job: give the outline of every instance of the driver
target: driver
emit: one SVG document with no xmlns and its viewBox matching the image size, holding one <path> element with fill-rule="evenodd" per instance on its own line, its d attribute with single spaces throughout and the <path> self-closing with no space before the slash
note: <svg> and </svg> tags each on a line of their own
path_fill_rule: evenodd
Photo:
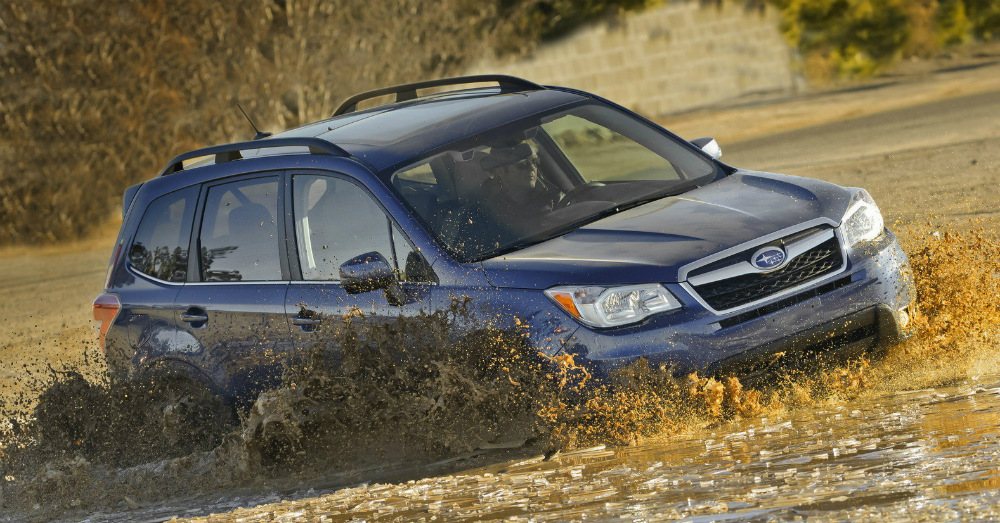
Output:
<svg viewBox="0 0 1000 523">
<path fill-rule="evenodd" d="M 546 183 L 539 175 L 539 158 L 533 146 L 528 143 L 521 142 L 511 146 L 496 146 L 491 148 L 490 154 L 481 160 L 481 167 L 491 175 L 481 184 L 482 206 L 492 214 L 497 221 L 519 237 L 527 236 L 539 230 L 542 217 L 552 211 L 560 196 L 559 190 Z"/>
</svg>

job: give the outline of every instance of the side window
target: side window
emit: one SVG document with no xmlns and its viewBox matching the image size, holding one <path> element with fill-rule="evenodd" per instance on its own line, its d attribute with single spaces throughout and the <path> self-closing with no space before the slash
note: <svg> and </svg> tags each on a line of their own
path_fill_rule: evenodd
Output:
<svg viewBox="0 0 1000 523">
<path fill-rule="evenodd" d="M 376 250 L 399 270 L 396 253 L 406 256 L 412 248 L 403 240 L 394 252 L 389 220 L 379 205 L 360 187 L 348 181 L 333 177 L 309 175 L 297 175 L 293 179 L 294 216 L 299 257 L 303 278 L 307 280 L 339 280 L 339 266 L 353 257 Z"/>
<path fill-rule="evenodd" d="M 392 230 L 393 246 L 395 250 L 396 267 L 401 281 L 412 282 L 438 282 L 437 277 L 426 260 L 409 242 L 397 226 L 393 225 Z"/>
<path fill-rule="evenodd" d="M 142 273 L 164 281 L 179 282 L 185 281 L 188 261 L 188 249 L 193 215 L 194 203 L 198 192 L 196 187 L 190 187 L 157 198 L 147 208 L 141 220 L 134 240 L 129 250 L 129 261 L 134 269 Z"/>
<path fill-rule="evenodd" d="M 260 281 L 281 279 L 277 225 L 278 179 L 274 176 L 224 184 L 211 187 L 208 192 L 200 232 L 200 251 L 202 281 Z"/>
</svg>

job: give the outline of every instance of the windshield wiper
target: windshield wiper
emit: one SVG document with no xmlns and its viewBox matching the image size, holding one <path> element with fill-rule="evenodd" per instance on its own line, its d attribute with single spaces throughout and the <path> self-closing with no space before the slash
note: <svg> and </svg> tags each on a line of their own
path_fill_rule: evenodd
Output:
<svg viewBox="0 0 1000 523">
<path fill-rule="evenodd" d="M 642 205 L 660 199 L 680 194 L 698 185 L 696 182 L 677 185 L 660 190 L 630 201 L 619 204 L 614 204 L 608 208 L 586 217 L 555 228 L 532 235 L 505 246 L 476 260 L 477 261 L 503 255 L 515 251 L 567 234 L 582 227 L 607 217 Z"/>
<path fill-rule="evenodd" d="M 619 207 L 613 206 L 605 210 L 579 220 L 574 221 L 554 229 L 535 234 L 511 244 L 503 247 L 495 253 L 490 256 L 493 257 L 517 250 L 561 236 L 606 217 L 620 212 Z"/>
<path fill-rule="evenodd" d="M 615 209 L 619 212 L 633 208 L 660 199 L 677 195 L 686 192 L 691 189 L 700 186 L 694 181 L 691 182 L 672 186 L 624 203 L 616 206 Z"/>
</svg>

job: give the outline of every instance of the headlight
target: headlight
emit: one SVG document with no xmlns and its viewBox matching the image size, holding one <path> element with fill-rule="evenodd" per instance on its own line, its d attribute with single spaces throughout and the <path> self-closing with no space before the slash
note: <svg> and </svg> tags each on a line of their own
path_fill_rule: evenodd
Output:
<svg viewBox="0 0 1000 523">
<path fill-rule="evenodd" d="M 842 223 L 843 232 L 848 245 L 853 246 L 860 242 L 873 240 L 880 236 L 884 229 L 884 220 L 877 206 L 872 198 L 864 189 L 860 189 L 855 195 Z"/>
<path fill-rule="evenodd" d="M 584 324 L 595 327 L 614 327 L 638 322 L 653 314 L 679 308 L 681 304 L 666 288 L 658 284 L 644 284 L 609 288 L 593 286 L 583 287 L 575 286 L 553 287 L 544 293 L 569 314 Z"/>
</svg>

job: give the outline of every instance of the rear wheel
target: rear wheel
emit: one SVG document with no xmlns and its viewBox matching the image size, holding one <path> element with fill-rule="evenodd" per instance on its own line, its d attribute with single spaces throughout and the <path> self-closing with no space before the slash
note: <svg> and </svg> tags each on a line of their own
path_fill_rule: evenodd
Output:
<svg viewBox="0 0 1000 523">
<path fill-rule="evenodd" d="M 221 443 L 223 437 L 235 427 L 236 418 L 233 407 L 223 398 L 212 391 L 209 387 L 190 377 L 174 374 L 151 376 L 148 391 L 150 401 L 146 406 L 147 418 L 151 424 L 158 424 L 162 431 L 162 441 L 169 448 L 187 451 L 198 451 L 209 450 Z"/>
</svg>

